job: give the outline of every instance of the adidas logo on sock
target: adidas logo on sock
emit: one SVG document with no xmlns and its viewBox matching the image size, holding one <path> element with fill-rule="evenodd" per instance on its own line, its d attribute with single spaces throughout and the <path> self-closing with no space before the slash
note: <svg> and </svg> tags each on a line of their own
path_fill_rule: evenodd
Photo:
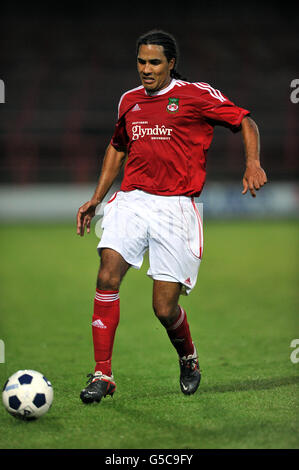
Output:
<svg viewBox="0 0 299 470">
<path fill-rule="evenodd" d="M 105 329 L 107 328 L 100 319 L 98 319 L 92 322 L 92 326 L 94 326 L 98 328 L 102 328 Z"/>
</svg>

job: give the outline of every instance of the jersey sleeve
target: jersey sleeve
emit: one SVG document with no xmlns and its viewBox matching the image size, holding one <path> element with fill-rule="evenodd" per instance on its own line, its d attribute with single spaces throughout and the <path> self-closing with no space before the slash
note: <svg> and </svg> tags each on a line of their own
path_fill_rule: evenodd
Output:
<svg viewBox="0 0 299 470">
<path fill-rule="evenodd" d="M 129 140 L 126 131 L 124 115 L 123 96 L 122 96 L 119 102 L 118 107 L 118 120 L 115 126 L 114 132 L 112 137 L 110 143 L 117 151 L 122 151 L 126 149 Z"/>
<path fill-rule="evenodd" d="M 250 111 L 244 108 L 237 106 L 218 90 L 205 83 L 198 83 L 194 85 L 200 90 L 200 101 L 199 99 L 200 114 L 214 125 L 222 125 L 229 128 L 233 132 L 238 132 L 241 128 L 241 123 L 244 117 L 250 114 Z"/>
<path fill-rule="evenodd" d="M 111 139 L 110 144 L 118 151 L 123 151 L 127 148 L 128 140 L 129 140 L 126 131 L 124 118 L 122 118 L 117 121 L 112 138 Z"/>
</svg>

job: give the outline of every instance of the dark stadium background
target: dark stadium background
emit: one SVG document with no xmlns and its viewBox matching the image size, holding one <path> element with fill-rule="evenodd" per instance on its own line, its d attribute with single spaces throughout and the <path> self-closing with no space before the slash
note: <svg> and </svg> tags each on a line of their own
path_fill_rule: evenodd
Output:
<svg viewBox="0 0 299 470">
<path fill-rule="evenodd" d="M 0 105 L 0 184 L 24 185 L 39 183 L 96 183 L 102 157 L 113 130 L 118 100 L 123 92 L 139 84 L 135 62 L 135 41 L 139 35 L 155 27 L 163 28 L 176 36 L 180 47 L 179 71 L 191 81 L 204 81 L 219 89 L 238 104 L 250 110 L 260 129 L 262 145 L 262 163 L 266 170 L 270 181 L 293 182 L 298 176 L 298 116 L 299 104 L 293 104 L 290 99 L 290 82 L 298 76 L 299 41 L 295 7 L 282 2 L 273 4 L 252 2 L 246 4 L 227 2 L 193 2 L 168 3 L 160 2 L 159 6 L 142 3 L 128 2 L 104 4 L 89 2 L 80 5 L 66 3 L 42 5 L 26 3 L 21 5 L 7 2 L 1 6 L 0 51 L 0 78 L 5 82 L 5 103 Z M 217 128 L 214 141 L 208 156 L 208 181 L 239 181 L 244 167 L 241 139 L 225 129 Z"/>
</svg>

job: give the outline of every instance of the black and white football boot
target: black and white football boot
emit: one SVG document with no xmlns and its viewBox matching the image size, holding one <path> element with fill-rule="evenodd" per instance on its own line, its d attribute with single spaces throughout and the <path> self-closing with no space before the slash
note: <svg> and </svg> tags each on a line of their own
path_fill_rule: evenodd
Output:
<svg viewBox="0 0 299 470">
<path fill-rule="evenodd" d="M 193 343 L 194 347 L 194 352 L 192 355 L 180 357 L 179 359 L 180 371 L 180 385 L 182 393 L 186 395 L 190 395 L 195 393 L 199 386 L 201 378 L 201 374 L 198 359 L 197 351 L 195 346 Z"/>
<path fill-rule="evenodd" d="M 98 371 L 93 374 L 88 374 L 87 377 L 89 377 L 87 383 L 88 385 L 81 391 L 80 396 L 82 402 L 87 404 L 95 402 L 100 402 L 102 398 L 108 395 L 114 396 L 113 395 L 116 389 L 116 385 L 114 381 L 113 375 L 109 376 L 105 375 L 100 371 Z"/>
</svg>

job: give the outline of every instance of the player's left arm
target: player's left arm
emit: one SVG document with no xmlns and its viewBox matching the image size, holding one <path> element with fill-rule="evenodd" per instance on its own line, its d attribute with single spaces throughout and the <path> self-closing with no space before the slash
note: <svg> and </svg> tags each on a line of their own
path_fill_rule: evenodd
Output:
<svg viewBox="0 0 299 470">
<path fill-rule="evenodd" d="M 252 197 L 256 197 L 255 191 L 257 191 L 267 183 L 267 176 L 260 164 L 260 140 L 258 127 L 253 119 L 249 117 L 244 117 L 242 121 L 241 127 L 246 159 L 246 169 L 243 178 L 243 189 L 242 194 L 246 194 L 249 188 Z"/>
</svg>

